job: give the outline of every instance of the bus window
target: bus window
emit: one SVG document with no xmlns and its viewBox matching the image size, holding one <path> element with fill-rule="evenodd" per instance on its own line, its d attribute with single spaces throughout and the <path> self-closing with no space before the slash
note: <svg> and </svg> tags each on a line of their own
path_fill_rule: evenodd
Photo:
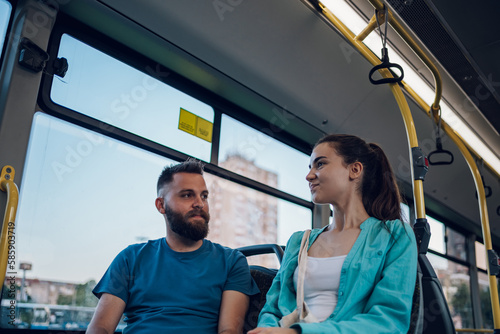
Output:
<svg viewBox="0 0 500 334">
<path fill-rule="evenodd" d="M 20 287 L 16 297 L 25 307 L 22 326 L 31 325 L 57 329 L 83 329 L 97 302 L 91 291 L 116 255 L 128 245 L 165 236 L 165 222 L 154 206 L 157 178 L 164 166 L 176 162 L 48 115 L 38 111 L 34 118 L 26 162 L 18 213 L 17 235 L 18 263 L 29 263 L 29 270 L 20 270 L 25 278 L 24 286 L 19 278 L 15 283 Z M 236 247 L 259 243 L 285 243 L 294 231 L 311 227 L 312 211 L 308 208 L 285 201 L 210 174 L 205 174 L 210 193 L 211 219 L 209 239 L 227 246 Z M 277 179 L 277 174 L 258 168 L 258 175 L 267 175 L 266 180 Z M 259 264 L 277 267 L 276 259 L 270 255 L 269 260 L 259 260 Z M 30 313 L 28 303 L 35 309 L 50 309 L 45 315 Z M 8 307 L 9 299 L 4 297 L 1 309 Z M 250 169 L 255 167 L 249 161 L 244 161 Z M 230 159 L 227 163 L 236 162 Z"/>
<path fill-rule="evenodd" d="M 476 240 L 475 245 L 476 263 L 477 267 L 483 270 L 487 270 L 486 250 L 485 246 L 481 243 L 477 241 Z"/>
<path fill-rule="evenodd" d="M 473 328 L 474 326 L 472 316 L 472 308 L 470 286 L 470 276 L 468 267 L 465 266 L 430 253 L 428 253 L 427 256 L 435 271 L 439 279 L 443 289 L 443 292 L 447 301 L 455 327 L 456 328 Z"/>
<path fill-rule="evenodd" d="M 493 329 L 494 327 L 493 315 L 491 305 L 490 293 L 489 280 L 488 274 L 484 272 L 478 272 L 479 286 L 479 291 L 480 303 L 481 307 L 480 309 L 482 318 L 482 322 L 483 328 L 489 329 Z M 499 286 L 497 278 L 497 287 Z"/>
<path fill-rule="evenodd" d="M 276 176 L 276 180 L 267 182 L 263 179 L 261 182 L 272 186 L 278 189 L 309 201 L 311 197 L 307 181 L 305 179 L 308 172 L 309 156 L 280 142 L 265 133 L 272 133 L 270 129 L 258 131 L 247 126 L 226 115 L 222 115 L 220 147 L 219 152 L 219 162 L 220 166 L 242 175 L 252 178 L 255 174 L 254 169 L 260 169 L 272 172 Z M 252 161 L 253 168 L 240 168 L 239 164 L 230 162 L 234 156 L 240 157 L 248 161 Z"/>
<path fill-rule="evenodd" d="M 310 228 L 312 221 L 312 211 L 309 209 L 238 184 L 206 173 L 206 178 L 210 193 L 209 199 L 210 203 L 211 224 L 208 238 L 214 241 L 233 248 L 256 244 L 265 244 L 270 243 L 284 245 L 293 232 Z M 279 264 L 276 255 L 272 255 L 259 257 L 250 257 L 248 262 L 268 267 L 278 268 Z M 267 179 L 277 179 L 276 174 L 260 169 L 258 175 Z M 247 169 L 255 169 L 256 166 L 240 157 L 233 159 L 238 159 L 238 163 L 245 164 Z"/>
<path fill-rule="evenodd" d="M 3 47 L 6 35 L 9 20 L 11 12 L 11 4 L 5 0 L 0 0 L 0 55 L 3 48 Z"/>
<path fill-rule="evenodd" d="M 466 251 L 467 251 L 466 244 L 466 239 L 464 235 L 456 231 L 449 227 L 446 227 L 446 254 L 467 262 L 467 258 Z"/>
<path fill-rule="evenodd" d="M 212 126 L 214 118 L 214 112 L 212 107 L 158 80 L 167 78 L 170 73 L 146 67 L 147 74 L 139 71 L 91 47 L 64 33 L 61 39 L 58 57 L 64 57 L 68 60 L 69 68 L 64 78 L 55 78 L 52 83 L 51 98 L 55 103 L 89 116 L 103 122 L 120 128 L 205 161 L 210 161 Z M 199 124 L 203 124 L 204 128 L 198 132 Z"/>
<path fill-rule="evenodd" d="M 442 254 L 446 254 L 445 241 L 445 225 L 437 220 L 427 215 L 427 220 L 429 224 L 431 233 L 431 238 L 429 244 L 429 249 L 437 252 Z"/>
<path fill-rule="evenodd" d="M 43 318 L 41 311 L 31 317 L 27 311 L 22 321 L 30 325 L 45 326 L 56 329 L 81 329 L 86 327 L 97 302 L 91 291 L 118 252 L 130 244 L 163 237 L 165 233 L 164 219 L 157 213 L 154 203 L 156 196 L 156 182 L 159 174 L 164 166 L 174 162 L 167 159 L 41 113 L 37 113 L 34 119 L 21 191 L 17 222 L 17 264 L 29 263 L 28 270 L 16 270 L 21 274 L 15 279 L 19 289 L 15 297 L 21 306 L 31 304 L 33 309 L 51 309 L 49 316 Z M 2 309 L 9 306 L 10 299 L 3 298 Z M 5 322 L 8 317 L 2 317 L 2 326 L 10 328 Z M 21 277 L 25 278 L 23 287 Z"/>
</svg>

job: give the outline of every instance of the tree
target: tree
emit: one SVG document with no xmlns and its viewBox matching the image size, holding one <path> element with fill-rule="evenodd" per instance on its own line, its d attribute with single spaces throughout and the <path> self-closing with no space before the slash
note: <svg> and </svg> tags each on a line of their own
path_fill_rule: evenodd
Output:
<svg viewBox="0 0 500 334">
<path fill-rule="evenodd" d="M 454 312 L 454 316 L 458 314 L 461 318 L 463 328 L 472 328 L 473 326 L 471 312 L 472 309 L 471 304 L 471 299 L 468 285 L 462 282 L 457 288 L 457 292 L 453 295 L 451 303 Z"/>
</svg>

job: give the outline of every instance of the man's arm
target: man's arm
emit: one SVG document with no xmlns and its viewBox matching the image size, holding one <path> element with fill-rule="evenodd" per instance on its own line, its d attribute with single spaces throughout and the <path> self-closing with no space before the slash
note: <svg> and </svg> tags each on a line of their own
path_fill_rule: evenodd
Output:
<svg viewBox="0 0 500 334">
<path fill-rule="evenodd" d="M 220 311 L 219 315 L 218 334 L 238 334 L 242 333 L 245 320 L 245 316 L 249 305 L 249 297 L 246 295 L 240 292 L 232 290 L 223 291 Z"/>
<path fill-rule="evenodd" d="M 100 299 L 95 312 L 86 332 L 88 334 L 113 334 L 117 326 L 124 311 L 126 305 L 124 301 L 120 298 L 108 293 L 103 293 Z"/>
</svg>

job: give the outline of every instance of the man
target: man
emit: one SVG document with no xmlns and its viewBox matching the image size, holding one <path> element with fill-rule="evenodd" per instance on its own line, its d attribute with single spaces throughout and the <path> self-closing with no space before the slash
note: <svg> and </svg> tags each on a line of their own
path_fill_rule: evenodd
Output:
<svg viewBox="0 0 500 334">
<path fill-rule="evenodd" d="M 125 313 L 127 325 L 122 333 L 215 333 L 224 334 L 241 333 L 249 301 L 248 295 L 253 295 L 259 291 L 251 278 L 245 257 L 240 253 L 207 240 L 209 217 L 208 192 L 203 176 L 203 166 L 198 160 L 188 160 L 183 163 L 165 168 L 159 177 L 157 186 L 158 196 L 155 202 L 157 210 L 165 217 L 167 237 L 129 246 L 117 256 L 93 292 L 100 299 L 93 318 L 87 330 L 88 334 L 113 333 L 123 313 Z"/>
</svg>

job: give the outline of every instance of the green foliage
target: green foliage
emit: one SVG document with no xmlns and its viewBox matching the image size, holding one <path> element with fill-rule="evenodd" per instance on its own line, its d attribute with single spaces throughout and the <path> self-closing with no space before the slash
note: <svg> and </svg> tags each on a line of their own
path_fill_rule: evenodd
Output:
<svg viewBox="0 0 500 334">
<path fill-rule="evenodd" d="M 92 289 L 95 287 L 96 283 L 94 280 L 90 280 L 90 281 L 84 284 L 80 284 L 76 286 L 74 295 L 59 295 L 57 300 L 57 304 L 62 305 L 87 306 L 94 307 L 97 305 L 97 299 L 92 293 Z"/>
<path fill-rule="evenodd" d="M 451 303 L 453 310 L 455 315 L 460 315 L 462 323 L 462 328 L 473 328 L 471 298 L 469 288 L 467 284 L 461 283 L 457 288 L 457 292 L 453 296 Z"/>
</svg>

